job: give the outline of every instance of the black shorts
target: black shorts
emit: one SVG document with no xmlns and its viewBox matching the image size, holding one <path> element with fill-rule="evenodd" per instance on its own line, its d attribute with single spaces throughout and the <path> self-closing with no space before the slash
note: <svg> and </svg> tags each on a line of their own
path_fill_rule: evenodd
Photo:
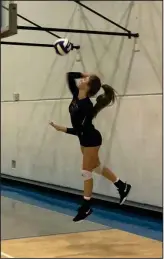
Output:
<svg viewBox="0 0 164 259">
<path fill-rule="evenodd" d="M 95 129 L 94 130 L 87 132 L 84 133 L 79 136 L 77 137 L 79 137 L 80 145 L 86 147 L 92 147 L 101 146 L 102 142 L 102 137 L 99 131 Z"/>
</svg>

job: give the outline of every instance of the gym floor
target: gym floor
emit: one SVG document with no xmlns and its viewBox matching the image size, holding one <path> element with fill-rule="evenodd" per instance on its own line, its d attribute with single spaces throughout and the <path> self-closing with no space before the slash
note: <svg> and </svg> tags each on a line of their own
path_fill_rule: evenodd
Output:
<svg viewBox="0 0 164 259">
<path fill-rule="evenodd" d="M 1 254 L 1 258 L 19 258 L 23 257 L 30 258 L 83 258 L 98 258 L 102 257 L 107 258 L 117 258 L 121 257 L 126 258 L 162 258 L 162 220 L 142 217 L 137 216 L 133 214 L 128 214 L 124 212 L 111 210 L 106 211 L 101 208 L 95 208 L 93 214 L 85 221 L 78 223 L 72 222 L 72 217 L 75 215 L 78 204 L 74 201 L 63 199 L 60 197 L 52 197 L 44 195 L 32 190 L 2 184 L 1 193 Z"/>
</svg>

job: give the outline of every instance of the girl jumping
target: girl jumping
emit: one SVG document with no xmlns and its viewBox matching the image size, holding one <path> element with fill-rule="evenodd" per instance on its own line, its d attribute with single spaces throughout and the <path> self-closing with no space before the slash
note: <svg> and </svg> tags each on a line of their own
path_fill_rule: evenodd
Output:
<svg viewBox="0 0 164 259">
<path fill-rule="evenodd" d="M 115 91 L 111 86 L 107 85 L 101 85 L 100 79 L 95 75 L 83 74 L 79 72 L 70 72 L 66 74 L 69 88 L 73 96 L 72 100 L 69 106 L 69 111 L 71 119 L 72 124 L 73 128 L 68 128 L 57 125 L 50 121 L 50 125 L 54 127 L 58 131 L 64 132 L 68 134 L 76 135 L 79 139 L 81 150 L 83 157 L 82 174 L 84 181 L 84 195 L 82 204 L 78 210 L 78 214 L 74 217 L 73 221 L 77 222 L 84 219 L 89 216 L 92 212 L 91 203 L 93 184 L 92 172 L 98 173 L 103 176 L 107 179 L 111 181 L 116 187 L 119 193 L 120 199 L 120 205 L 122 205 L 126 199 L 131 189 L 131 185 L 124 182 L 119 179 L 111 170 L 106 167 L 102 166 L 99 159 L 99 150 L 102 143 L 102 137 L 100 133 L 94 126 L 92 123 L 92 121 L 102 109 L 109 105 L 114 103 L 116 98 Z M 104 90 L 104 94 L 99 95 L 96 100 L 94 107 L 90 99 L 90 98 L 95 96 L 101 88 Z M 81 79 L 77 85 L 76 83 L 76 79 Z"/>
</svg>

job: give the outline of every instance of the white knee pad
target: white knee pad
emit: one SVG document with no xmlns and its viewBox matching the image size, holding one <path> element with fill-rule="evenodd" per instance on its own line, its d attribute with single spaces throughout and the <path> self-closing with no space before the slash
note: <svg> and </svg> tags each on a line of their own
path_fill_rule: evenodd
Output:
<svg viewBox="0 0 164 259">
<path fill-rule="evenodd" d="M 93 170 L 93 172 L 98 174 L 102 174 L 103 168 L 103 166 L 101 164 Z"/>
<path fill-rule="evenodd" d="M 86 170 L 82 170 L 82 175 L 84 179 L 84 181 L 91 179 L 92 179 L 92 172 Z"/>
</svg>

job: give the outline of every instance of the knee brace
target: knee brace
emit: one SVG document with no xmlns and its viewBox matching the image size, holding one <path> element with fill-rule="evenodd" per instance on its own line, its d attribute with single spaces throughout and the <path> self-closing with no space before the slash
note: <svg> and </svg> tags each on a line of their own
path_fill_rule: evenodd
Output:
<svg viewBox="0 0 164 259">
<path fill-rule="evenodd" d="M 80 171 L 82 172 L 82 175 L 84 179 L 84 181 L 91 179 L 92 179 L 92 172 L 85 170 Z"/>
<path fill-rule="evenodd" d="M 101 164 L 93 170 L 93 172 L 99 174 L 99 175 L 102 174 L 103 168 L 103 166 Z"/>
</svg>

